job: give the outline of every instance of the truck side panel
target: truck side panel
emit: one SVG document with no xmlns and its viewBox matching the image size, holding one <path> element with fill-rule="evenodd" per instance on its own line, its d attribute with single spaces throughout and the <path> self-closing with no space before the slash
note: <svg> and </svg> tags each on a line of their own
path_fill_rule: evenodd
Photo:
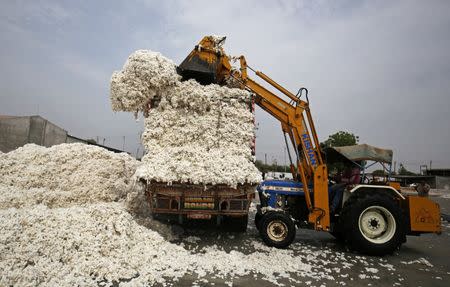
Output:
<svg viewBox="0 0 450 287">
<path fill-rule="evenodd" d="M 147 185 L 146 191 L 147 197 L 153 213 L 160 214 L 181 214 L 193 219 L 209 219 L 213 215 L 226 215 L 239 217 L 247 215 L 250 204 L 255 194 L 255 187 L 250 185 L 239 186 L 235 189 L 221 185 L 209 186 L 205 187 L 200 185 L 178 184 L 167 185 L 166 183 L 152 183 Z"/>
</svg>

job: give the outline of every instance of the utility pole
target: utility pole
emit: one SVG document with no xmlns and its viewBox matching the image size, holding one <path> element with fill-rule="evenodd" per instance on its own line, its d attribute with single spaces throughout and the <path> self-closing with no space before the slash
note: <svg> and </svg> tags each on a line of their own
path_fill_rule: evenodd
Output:
<svg viewBox="0 0 450 287">
<path fill-rule="evenodd" d="M 265 153 L 265 162 L 264 160 L 266 166 L 267 164 L 267 153 Z"/>
<path fill-rule="evenodd" d="M 125 136 L 123 136 L 123 149 L 121 150 L 125 151 Z"/>
<path fill-rule="evenodd" d="M 432 167 L 432 160 L 430 160 L 429 168 L 431 171 Z"/>
</svg>

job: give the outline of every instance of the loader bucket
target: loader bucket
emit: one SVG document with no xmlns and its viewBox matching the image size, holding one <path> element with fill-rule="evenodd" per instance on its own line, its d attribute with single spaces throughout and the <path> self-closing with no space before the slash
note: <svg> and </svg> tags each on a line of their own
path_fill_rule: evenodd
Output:
<svg viewBox="0 0 450 287">
<path fill-rule="evenodd" d="M 210 59 L 203 59 L 195 50 L 177 67 L 177 72 L 181 75 L 183 80 L 195 79 L 198 82 L 203 85 L 208 85 L 213 83 L 217 83 L 217 78 L 216 73 L 218 64 L 217 60 L 212 62 L 208 61 Z"/>
<path fill-rule="evenodd" d="M 188 56 L 177 68 L 177 72 L 181 75 L 183 80 L 194 79 L 201 84 L 206 85 L 216 83 L 214 84 L 219 84 L 220 79 L 218 77 L 219 67 L 221 64 L 221 58 L 224 54 L 223 50 L 221 47 L 227 37 L 205 36 L 195 47 Z"/>
</svg>

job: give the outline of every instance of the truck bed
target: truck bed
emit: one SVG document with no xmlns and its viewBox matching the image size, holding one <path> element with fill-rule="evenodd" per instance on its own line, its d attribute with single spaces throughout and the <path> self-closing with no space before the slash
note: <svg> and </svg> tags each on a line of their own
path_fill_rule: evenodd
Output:
<svg viewBox="0 0 450 287">
<path fill-rule="evenodd" d="M 154 214 L 172 214 L 185 215 L 189 218 L 194 219 L 209 219 L 213 216 L 219 215 L 237 217 L 242 217 L 247 215 L 250 204 L 255 195 L 255 185 L 240 185 L 235 188 L 231 188 L 225 185 L 201 185 L 174 183 L 170 184 L 158 182 L 152 182 L 147 184 L 146 189 L 146 195 L 150 205 L 151 209 Z"/>
</svg>

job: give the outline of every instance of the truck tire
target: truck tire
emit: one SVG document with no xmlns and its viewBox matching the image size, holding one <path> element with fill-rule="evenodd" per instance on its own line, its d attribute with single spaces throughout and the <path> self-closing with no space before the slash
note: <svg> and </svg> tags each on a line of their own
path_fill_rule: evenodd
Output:
<svg viewBox="0 0 450 287">
<path fill-rule="evenodd" d="M 259 230 L 261 225 L 261 220 L 263 216 L 261 213 L 257 212 L 255 215 L 255 217 L 254 222 L 257 229 Z"/>
<path fill-rule="evenodd" d="M 295 238 L 296 230 L 295 225 L 291 218 L 286 214 L 282 212 L 266 212 L 262 217 L 260 223 L 260 227 L 259 231 L 263 241 L 269 246 L 279 248 L 286 248 L 292 243 Z"/>
<path fill-rule="evenodd" d="M 380 256 L 392 253 L 400 247 L 405 240 L 406 235 L 405 228 L 405 220 L 402 211 L 391 195 L 385 192 L 371 190 L 354 193 L 345 204 L 341 213 L 340 223 L 343 228 L 345 238 L 350 248 L 359 252 L 370 255 L 376 255 Z"/>
<path fill-rule="evenodd" d="M 229 230 L 233 232 L 246 232 L 248 223 L 248 215 L 244 215 L 246 216 L 238 217 L 233 217 L 227 216 L 229 217 L 225 218 L 225 222 Z"/>
</svg>

